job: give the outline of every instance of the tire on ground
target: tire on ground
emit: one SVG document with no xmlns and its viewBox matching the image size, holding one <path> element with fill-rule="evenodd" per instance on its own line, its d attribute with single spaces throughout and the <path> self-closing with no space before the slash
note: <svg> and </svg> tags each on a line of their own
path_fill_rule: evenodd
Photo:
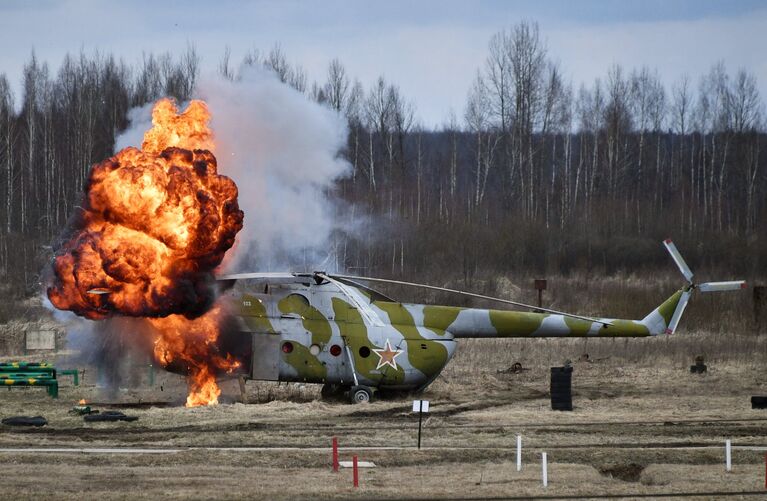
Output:
<svg viewBox="0 0 767 501">
<path fill-rule="evenodd" d="M 351 403 L 369 403 L 372 399 L 372 389 L 366 386 L 360 386 L 353 386 L 350 390 L 349 395 Z"/>
</svg>

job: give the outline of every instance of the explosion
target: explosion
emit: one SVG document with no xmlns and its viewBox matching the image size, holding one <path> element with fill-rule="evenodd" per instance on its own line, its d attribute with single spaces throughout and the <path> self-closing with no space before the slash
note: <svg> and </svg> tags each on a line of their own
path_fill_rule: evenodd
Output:
<svg viewBox="0 0 767 501">
<path fill-rule="evenodd" d="M 164 318 L 149 319 L 150 323 L 158 330 L 159 336 L 154 340 L 154 358 L 165 367 L 182 364 L 187 368 L 190 391 L 186 403 L 187 407 L 216 404 L 221 392 L 216 382 L 216 370 L 230 372 L 241 365 L 229 356 L 223 357 L 218 354 L 216 344 L 223 315 L 222 306 L 216 305 L 208 312 L 199 318 L 192 320 L 178 314 Z"/>
<path fill-rule="evenodd" d="M 215 381 L 217 371 L 231 371 L 238 363 L 219 356 L 215 348 L 222 311 L 214 306 L 215 294 L 213 270 L 219 266 L 243 224 L 243 213 L 239 208 L 237 187 L 231 179 L 218 174 L 212 133 L 208 126 L 210 114 L 204 102 L 193 100 L 182 114 L 171 99 L 162 99 L 155 104 L 152 113 L 152 128 L 145 133 L 141 149 L 125 148 L 112 157 L 92 167 L 81 206 L 69 226 L 64 242 L 55 254 L 47 295 L 54 306 L 94 320 L 117 315 L 148 318 L 158 332 L 154 352 L 158 361 L 165 367 L 172 362 L 185 364 L 189 372 L 190 394 L 187 405 L 215 404 L 220 393 Z"/>
</svg>

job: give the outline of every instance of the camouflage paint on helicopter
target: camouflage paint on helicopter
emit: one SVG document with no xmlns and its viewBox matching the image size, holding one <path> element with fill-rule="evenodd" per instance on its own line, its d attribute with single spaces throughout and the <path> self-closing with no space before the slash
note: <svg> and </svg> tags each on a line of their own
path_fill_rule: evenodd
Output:
<svg viewBox="0 0 767 501">
<path fill-rule="evenodd" d="M 673 332 L 693 290 L 733 290 L 744 286 L 744 282 L 724 282 L 694 285 L 691 274 L 671 242 L 667 240 L 666 245 L 688 281 L 687 285 L 675 293 L 642 320 L 596 319 L 570 314 L 527 312 L 400 303 L 345 277 L 341 278 L 324 274 L 266 273 L 231 275 L 219 278 L 231 287 L 226 293 L 227 299 L 239 311 L 240 331 L 253 337 L 253 356 L 250 376 L 255 379 L 319 383 L 344 388 L 360 389 L 367 394 L 352 398 L 361 402 L 369 399 L 373 389 L 423 389 L 435 379 L 454 354 L 458 338 L 519 337 L 644 337 Z"/>
</svg>

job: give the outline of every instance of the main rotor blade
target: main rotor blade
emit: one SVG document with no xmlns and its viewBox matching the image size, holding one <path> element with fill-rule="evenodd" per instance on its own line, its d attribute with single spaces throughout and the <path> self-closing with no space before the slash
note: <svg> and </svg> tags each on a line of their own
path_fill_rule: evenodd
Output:
<svg viewBox="0 0 767 501">
<path fill-rule="evenodd" d="M 709 282 L 698 285 L 698 289 L 702 292 L 711 292 L 728 291 L 744 289 L 746 288 L 746 281 L 723 281 L 721 282 Z"/>
<path fill-rule="evenodd" d="M 613 325 L 610 321 L 603 320 L 559 311 L 535 306 L 513 301 L 479 294 L 440 287 L 422 284 L 394 280 L 334 274 L 330 277 L 351 280 L 358 280 L 385 283 L 415 287 L 445 292 L 499 302 L 539 311 L 556 314 L 605 325 Z"/>
<path fill-rule="evenodd" d="M 667 334 L 673 334 L 675 331 L 691 296 L 691 291 L 685 290 L 682 294 L 679 302 L 674 312 L 665 332 Z"/>
<path fill-rule="evenodd" d="M 666 239 L 663 243 L 667 249 L 680 271 L 684 276 L 688 282 L 692 282 L 693 273 L 688 266 L 675 245 L 671 239 Z"/>
</svg>

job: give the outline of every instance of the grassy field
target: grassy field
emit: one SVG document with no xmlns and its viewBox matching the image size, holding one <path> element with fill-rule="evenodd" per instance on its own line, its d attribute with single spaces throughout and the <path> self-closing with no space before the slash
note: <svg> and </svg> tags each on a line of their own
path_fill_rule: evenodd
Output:
<svg viewBox="0 0 767 501">
<path fill-rule="evenodd" d="M 160 371 L 151 387 L 146 366 L 134 366 L 119 389 L 99 388 L 96 368 L 79 364 L 85 372 L 80 387 L 63 380 L 59 400 L 49 399 L 42 388 L 0 389 L 0 415 L 44 415 L 50 424 L 37 430 L 0 426 L 0 456 L 5 472 L 0 491 L 4 498 L 135 499 L 460 498 L 623 495 L 631 496 L 697 492 L 700 499 L 718 499 L 726 492 L 764 493 L 765 449 L 767 445 L 767 411 L 750 409 L 750 395 L 767 394 L 767 336 L 758 334 L 749 293 L 695 296 L 676 335 L 645 339 L 461 339 L 454 359 L 423 395 L 433 406 L 424 423 L 423 449 L 416 450 L 417 424 L 408 395 L 356 406 L 321 400 L 317 385 L 247 382 L 247 405 L 242 403 L 237 381 L 224 381 L 221 406 L 185 409 L 186 382 L 178 376 Z M 602 277 L 575 276 L 550 278 L 544 302 L 550 307 L 587 314 L 641 318 L 681 285 L 670 274 L 647 281 L 634 276 Z M 17 359 L 25 328 L 56 328 L 56 323 L 34 299 L 25 303 L 23 316 L 1 326 L 3 360 Z M 573 361 L 574 412 L 554 412 L 549 405 L 549 367 Z M 535 300 L 526 278 L 515 282 L 501 276 L 475 281 L 472 290 L 530 302 Z M 68 411 L 83 397 L 101 410 L 117 408 L 140 419 L 135 423 L 88 424 Z M 330 444 L 333 436 L 340 440 L 342 460 L 355 454 L 378 465 L 362 471 L 360 489 L 351 487 L 351 471 L 331 472 Z M 404 300 L 455 303 L 448 297 L 395 289 L 388 292 Z M 724 472 L 724 440 L 734 442 L 733 472 Z M 544 450 L 549 456 L 549 487 L 541 486 L 540 460 Z M 710 368 L 704 375 L 690 374 L 689 367 L 701 354 Z M 516 435 L 523 436 L 523 471 L 516 472 Z M 71 366 L 71 353 L 60 353 L 56 362 L 61 369 Z M 506 371 L 517 361 L 525 369 L 517 374 Z M 49 452 L 53 448 L 75 449 L 79 452 Z M 79 449 L 119 449 L 85 452 Z"/>
<path fill-rule="evenodd" d="M 87 367 L 83 386 L 63 384 L 59 401 L 49 399 L 41 388 L 0 390 L 1 415 L 44 415 L 51 424 L 41 429 L 0 428 L 0 450 L 5 473 L 0 492 L 8 499 L 27 499 L 54 496 L 58 499 L 105 498 L 125 499 L 318 498 L 422 498 L 591 495 L 631 495 L 694 492 L 764 492 L 764 452 L 753 447 L 767 447 L 767 411 L 750 409 L 750 395 L 767 393 L 764 339 L 715 333 L 690 333 L 661 339 L 633 340 L 465 340 L 447 369 L 424 394 L 433 407 L 424 425 L 423 450 L 416 450 L 417 421 L 410 411 L 409 397 L 356 406 L 319 400 L 319 387 L 312 385 L 247 382 L 249 406 L 241 403 L 237 381 L 224 381 L 223 405 L 213 408 L 183 409 L 184 381 L 176 375 L 161 373 L 150 388 L 144 368 L 133 378 L 137 385 L 107 396 L 94 382 L 94 371 Z M 574 360 L 574 412 L 551 412 L 548 400 L 548 370 L 566 359 Z M 135 406 L 122 409 L 140 419 L 134 423 L 87 424 L 67 411 L 82 397 L 103 410 L 121 403 Z M 376 462 L 377 468 L 362 470 L 360 489 L 353 489 L 348 469 L 334 475 L 330 468 L 330 445 L 333 435 L 340 440 L 342 460 L 354 455 Z M 130 448 L 173 449 L 165 453 L 70 453 L 7 451 L 11 448 Z M 689 365 L 702 348 L 708 350 L 709 373 L 690 375 Z M 733 472 L 724 472 L 724 442 L 729 437 L 735 446 Z M 540 452 L 548 452 L 550 484 L 545 489 L 540 482 Z M 515 435 L 524 436 L 523 471 L 516 472 Z M 516 374 L 501 372 L 517 360 L 528 370 Z M 595 363 L 577 360 L 586 351 Z M 722 496 L 707 494 L 700 499 L 713 499 Z"/>
</svg>

